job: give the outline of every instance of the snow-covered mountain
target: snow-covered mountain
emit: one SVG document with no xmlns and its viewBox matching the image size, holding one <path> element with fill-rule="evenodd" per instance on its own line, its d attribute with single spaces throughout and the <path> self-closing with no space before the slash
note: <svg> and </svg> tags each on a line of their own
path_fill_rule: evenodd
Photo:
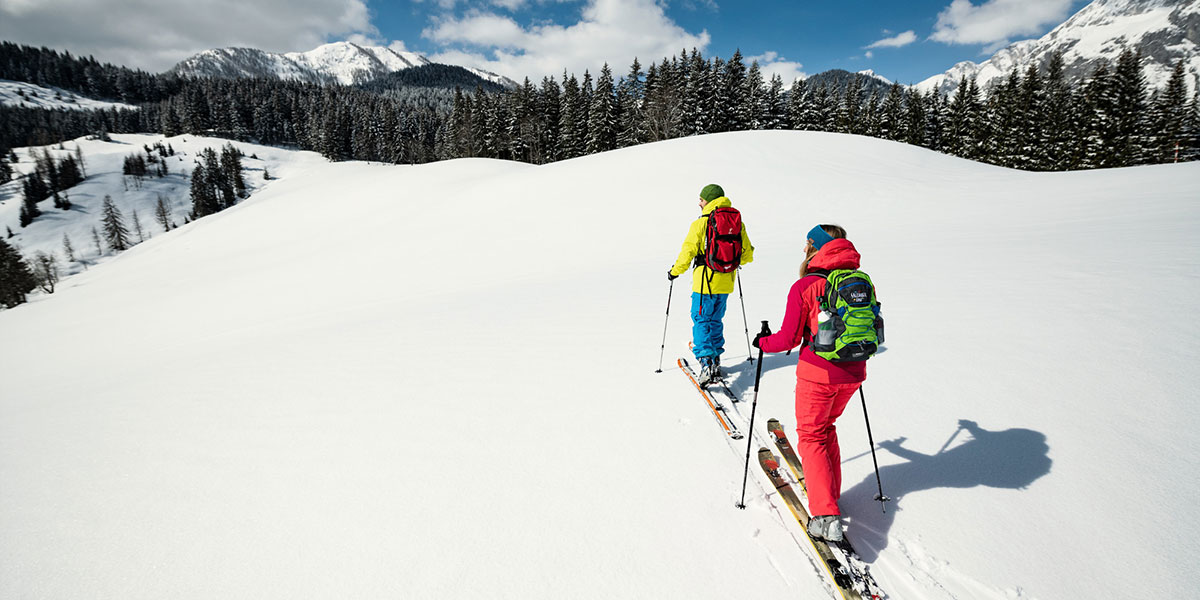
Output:
<svg viewBox="0 0 1200 600">
<path fill-rule="evenodd" d="M 585 598 L 833 598 L 791 515 L 752 463 L 744 511 L 738 509 L 747 439 L 731 444 L 670 358 L 688 351 L 687 292 L 675 292 L 666 325 L 667 361 L 657 375 L 668 284 L 663 273 L 677 255 L 702 184 L 718 181 L 745 216 L 756 254 L 741 275 L 747 318 L 778 324 L 803 254 L 803 232 L 819 221 L 844 224 L 881 292 L 888 325 L 888 350 L 870 362 L 865 392 L 889 508 L 880 512 L 864 417 L 856 399 L 838 422 L 848 532 L 890 599 L 1189 598 L 1200 585 L 1200 520 L 1190 517 L 1200 483 L 1193 475 L 1200 446 L 1200 321 L 1187 317 L 1199 292 L 1200 163 L 1061 173 L 1028 173 L 974 163 L 911 146 L 866 137 L 799 131 L 755 131 L 681 138 L 539 166 L 469 158 L 414 166 L 325 161 L 315 154 L 238 144 L 279 175 L 238 206 L 154 237 L 0 316 L 0 598 Z M 80 140 L 93 178 L 71 200 L 108 193 L 126 208 L 142 196 L 110 175 L 125 154 L 161 140 L 190 154 L 221 140 L 115 135 L 113 144 Z M 794 427 L 795 354 L 766 357 L 757 401 L 757 435 L 771 416 Z M 726 313 L 726 362 L 735 390 L 748 400 L 754 379 L 737 307 Z M 613 200 L 616 178 L 639 209 L 617 234 L 596 208 Z M 11 240 L 26 248 L 39 233 L 30 227 Z M 1053 308 L 1030 291 L 1053 290 Z M 96 223 L 95 209 L 71 215 Z"/>
<path fill-rule="evenodd" d="M 316 83 L 339 83 L 345 85 L 365 83 L 386 74 L 432 63 L 420 54 L 378 46 L 368 46 L 345 42 L 334 42 L 307 52 L 273 53 L 251 48 L 226 48 L 207 50 L 178 63 L 170 72 L 194 77 L 272 77 Z M 465 67 L 483 79 L 511 87 L 515 82 L 491 72 Z"/>
<path fill-rule="evenodd" d="M 1185 60 L 1185 70 L 1192 74 L 1188 85 L 1195 86 L 1194 75 L 1200 72 L 1200 0 L 1095 0 L 1040 39 L 1019 41 L 999 51 L 982 63 L 960 62 L 946 72 L 920 82 L 917 87 L 923 91 L 935 88 L 950 94 L 956 89 L 962 77 L 976 77 L 981 87 L 1009 74 L 1014 67 L 1023 72 L 1032 63 L 1044 68 L 1053 52 L 1063 52 L 1067 81 L 1077 83 L 1089 77 L 1101 61 L 1113 63 L 1122 50 L 1130 48 L 1145 55 L 1144 71 L 1149 85 L 1155 89 L 1165 84 L 1178 60 Z"/>
</svg>

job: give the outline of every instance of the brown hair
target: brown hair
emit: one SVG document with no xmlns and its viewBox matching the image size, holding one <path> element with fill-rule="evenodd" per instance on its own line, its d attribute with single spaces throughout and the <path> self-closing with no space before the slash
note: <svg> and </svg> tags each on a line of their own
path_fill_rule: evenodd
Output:
<svg viewBox="0 0 1200 600">
<path fill-rule="evenodd" d="M 834 239 L 845 239 L 847 236 L 846 230 L 841 226 L 834 224 L 820 224 L 819 226 Z"/>
<path fill-rule="evenodd" d="M 818 226 L 834 239 L 846 239 L 847 233 L 843 227 L 835 224 L 821 224 Z M 807 273 L 807 267 L 810 260 L 815 256 L 816 252 L 814 251 L 806 256 L 799 269 L 799 275 L 802 279 Z"/>
</svg>

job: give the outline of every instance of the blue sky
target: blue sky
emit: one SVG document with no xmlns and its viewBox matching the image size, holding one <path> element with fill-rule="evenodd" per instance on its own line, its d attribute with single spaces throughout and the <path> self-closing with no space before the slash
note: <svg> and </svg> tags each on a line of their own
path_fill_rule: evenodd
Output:
<svg viewBox="0 0 1200 600">
<path fill-rule="evenodd" d="M 837 68 L 855 71 L 870 69 L 889 79 L 911 84 L 941 72 L 963 60 L 982 61 L 1008 42 L 1041 36 L 1087 4 L 1087 0 L 928 0 L 823 2 L 688 0 L 683 1 L 623 0 L 566 1 L 540 0 L 427 0 L 415 2 L 369 2 L 372 20 L 382 36 L 403 42 L 406 48 L 429 55 L 439 55 L 499 71 L 506 63 L 514 66 L 504 75 L 525 74 L 535 76 L 539 61 L 498 59 L 494 52 L 502 43 L 513 43 L 508 52 L 539 52 L 538 31 L 548 22 L 568 29 L 582 22 L 604 22 L 603 15 L 588 16 L 589 8 L 600 14 L 606 7 L 639 15 L 637 20 L 646 33 L 655 32 L 675 54 L 684 46 L 668 43 L 672 39 L 697 42 L 706 55 L 731 56 L 736 48 L 785 77 Z M 591 43 L 580 38 L 563 62 L 577 70 L 591 55 L 593 67 L 607 59 L 618 73 L 627 69 L 634 46 L 648 53 L 654 44 L 633 41 L 646 36 L 636 36 L 624 44 Z M 475 27 L 494 22 L 492 29 L 511 29 L 508 35 L 490 39 Z M 661 53 L 638 54 L 643 63 L 662 59 Z M 661 27 L 652 27 L 654 9 L 661 10 Z"/>
<path fill-rule="evenodd" d="M 757 58 L 768 74 L 780 74 L 785 80 L 830 69 L 871 70 L 891 80 L 911 84 L 940 73 L 962 60 L 980 62 L 1011 41 L 1040 37 L 1087 4 L 1087 0 L 865 0 L 834 2 L 751 0 L 473 0 L 202 0 L 151 2 L 120 0 L 0 0 L 0 40 L 57 48 L 151 71 L 162 71 L 197 52 L 211 48 L 241 46 L 280 52 L 308 51 L 324 43 L 344 40 L 416 51 L 436 61 L 484 68 L 516 79 L 590 70 L 594 73 L 607 61 L 618 75 L 625 72 L 635 55 L 645 64 L 696 46 L 707 56 L 729 57 L 736 48 L 749 58 Z"/>
</svg>

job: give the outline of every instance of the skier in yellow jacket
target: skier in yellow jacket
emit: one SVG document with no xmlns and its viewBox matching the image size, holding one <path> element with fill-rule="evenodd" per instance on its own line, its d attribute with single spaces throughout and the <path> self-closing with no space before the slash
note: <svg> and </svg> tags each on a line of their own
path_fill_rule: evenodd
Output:
<svg viewBox="0 0 1200 600">
<path fill-rule="evenodd" d="M 726 309 L 728 295 L 734 291 L 736 271 L 725 273 L 711 270 L 704 263 L 706 247 L 706 233 L 710 216 L 717 208 L 731 208 L 732 204 L 718 184 L 709 184 L 700 191 L 699 206 L 702 210 L 701 216 L 692 222 L 676 262 L 668 273 L 668 279 L 673 280 L 692 268 L 692 295 L 691 314 L 693 322 L 693 353 L 702 367 L 701 384 L 706 384 L 720 376 L 719 359 L 724 350 L 723 319 Z M 736 260 L 736 265 L 743 265 L 753 261 L 753 249 L 743 223 L 741 229 L 741 254 Z"/>
</svg>

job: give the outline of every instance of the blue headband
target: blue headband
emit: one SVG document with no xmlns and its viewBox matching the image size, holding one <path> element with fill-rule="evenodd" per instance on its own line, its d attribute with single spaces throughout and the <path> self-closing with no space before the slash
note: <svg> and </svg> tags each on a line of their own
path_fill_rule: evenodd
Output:
<svg viewBox="0 0 1200 600">
<path fill-rule="evenodd" d="M 835 239 L 827 233 L 819 224 L 807 233 L 808 239 L 812 240 L 814 248 L 819 250 L 823 245 Z"/>
</svg>

